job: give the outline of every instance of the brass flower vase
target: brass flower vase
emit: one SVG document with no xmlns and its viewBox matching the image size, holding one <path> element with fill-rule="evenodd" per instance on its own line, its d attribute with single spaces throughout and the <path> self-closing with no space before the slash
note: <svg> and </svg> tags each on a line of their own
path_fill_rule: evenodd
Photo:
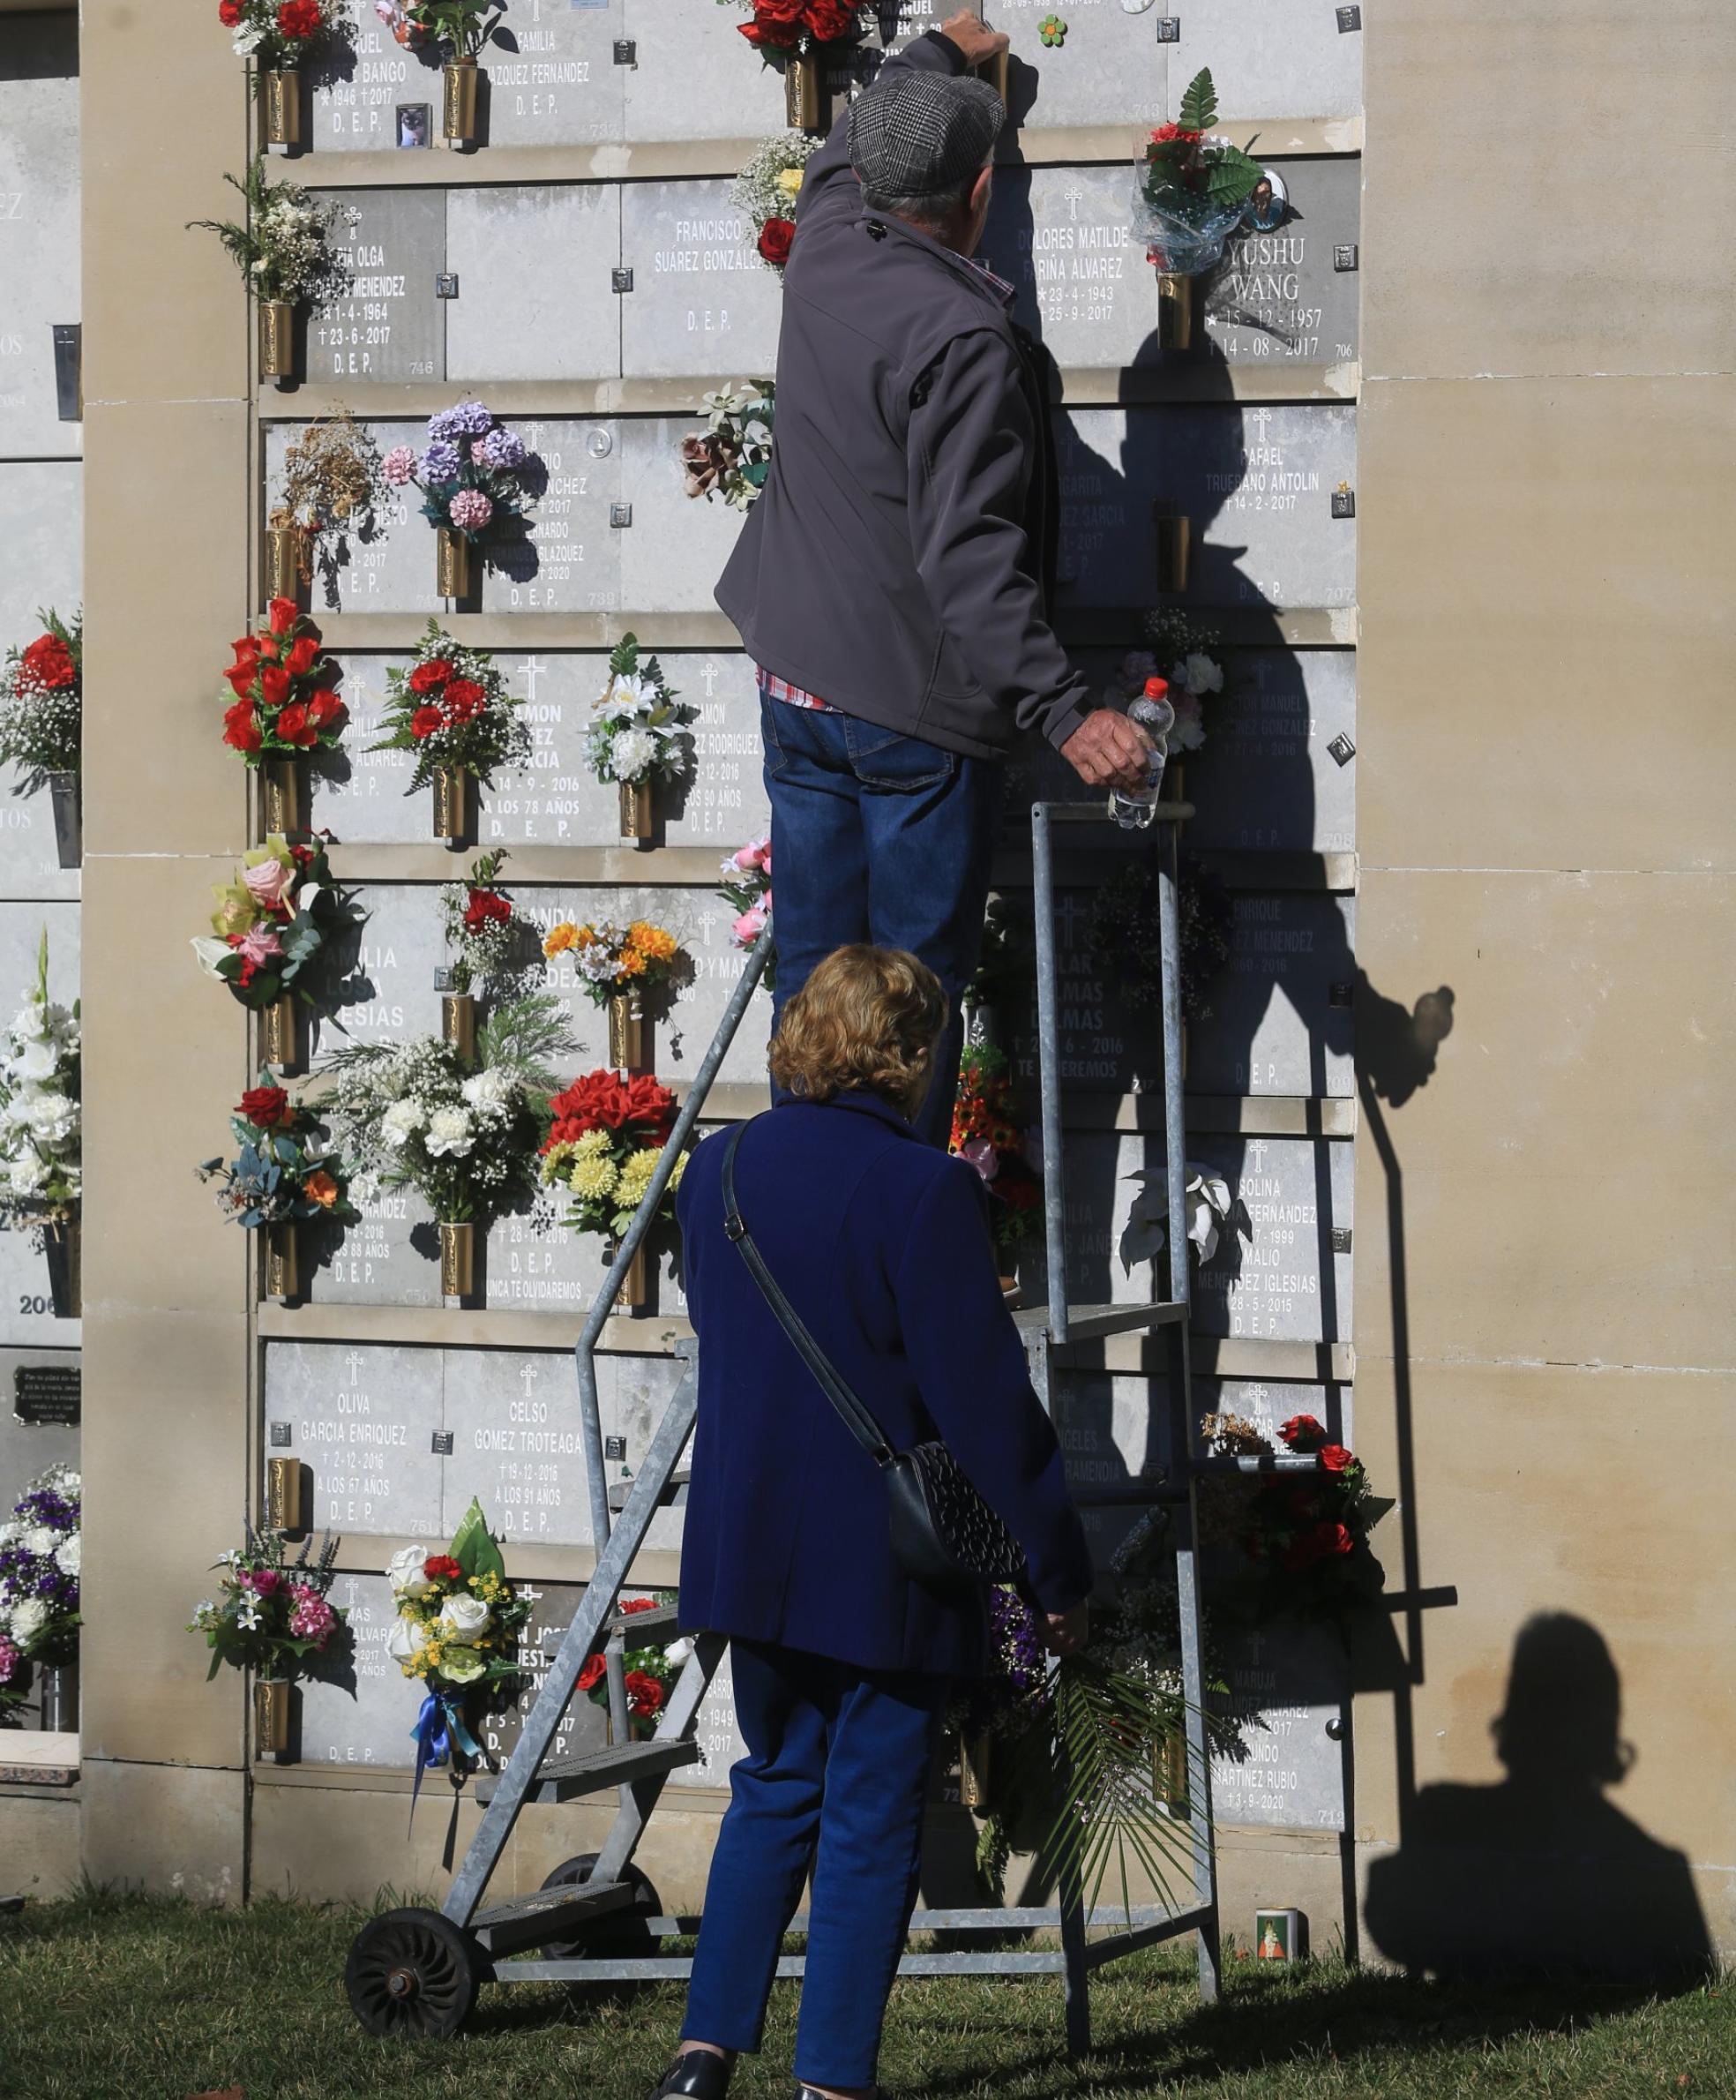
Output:
<svg viewBox="0 0 1736 2100">
<path fill-rule="evenodd" d="M 261 768 L 263 830 L 267 836 L 279 834 L 289 838 L 307 830 L 308 769 L 305 759 L 281 754 L 269 754 L 262 758 Z"/>
<path fill-rule="evenodd" d="M 303 79 L 298 68 L 265 69 L 259 76 L 264 114 L 264 134 L 266 144 L 298 146 L 303 139 Z"/>
<path fill-rule="evenodd" d="M 265 1293 L 267 1297 L 287 1304 L 300 1296 L 300 1232 L 296 1221 L 290 1220 L 268 1225 L 266 1236 L 266 1272 Z"/>
<path fill-rule="evenodd" d="M 610 1066 L 618 1071 L 632 1072 L 641 1069 L 644 1062 L 644 1012 L 639 992 L 629 990 L 613 994 L 609 1000 Z"/>
<path fill-rule="evenodd" d="M 82 1309 L 81 1249 L 80 1221 L 76 1218 L 49 1219 L 45 1226 L 45 1248 L 53 1316 L 64 1319 L 80 1318 Z"/>
<path fill-rule="evenodd" d="M 65 871 L 80 867 L 82 858 L 82 822 L 80 776 L 77 771 L 56 770 L 48 775 L 58 867 Z"/>
<path fill-rule="evenodd" d="M 475 999 L 470 993 L 442 994 L 442 1039 L 467 1063 L 474 1060 L 476 1028 Z"/>
<path fill-rule="evenodd" d="M 432 777 L 432 836 L 454 850 L 463 845 L 470 835 L 470 775 L 460 768 L 436 767 Z"/>
<path fill-rule="evenodd" d="M 653 834 L 653 803 L 651 782 L 647 779 L 636 782 L 618 782 L 619 832 L 622 839 L 641 844 L 649 842 Z"/>
<path fill-rule="evenodd" d="M 76 1661 L 42 1665 L 37 1676 L 40 1697 L 40 1728 L 44 1732 L 74 1733 L 79 1727 L 79 1669 Z"/>
<path fill-rule="evenodd" d="M 281 1073 L 289 1073 L 297 1068 L 301 1061 L 299 1017 L 296 1002 L 293 996 L 286 994 L 259 1010 L 260 1064 L 272 1066 Z"/>
<path fill-rule="evenodd" d="M 986 1814 L 991 1804 L 992 1737 L 985 1732 L 960 1736 L 960 1774 L 962 1805 L 975 1814 Z"/>
<path fill-rule="evenodd" d="M 617 1313 L 634 1316 L 646 1310 L 649 1300 L 648 1267 L 645 1241 L 641 1241 L 634 1252 L 617 1294 L 614 1309 Z M 609 1258 L 612 1261 L 618 1249 L 611 1248 Z"/>
<path fill-rule="evenodd" d="M 299 603 L 305 535 L 296 528 L 269 527 L 266 534 L 266 584 L 267 599 L 283 598 Z"/>
<path fill-rule="evenodd" d="M 279 300 L 258 303 L 258 365 L 261 377 L 273 379 L 292 377 L 295 359 L 294 330 L 294 307 L 290 302 Z"/>
<path fill-rule="evenodd" d="M 1188 1819 L 1191 1812 L 1188 1772 L 1188 1747 L 1185 1731 L 1179 1726 L 1171 1729 L 1153 1751 L 1153 1783 L 1156 1798 L 1167 1813 L 1178 1819 Z"/>
<path fill-rule="evenodd" d="M 448 527 L 441 526 L 436 529 L 437 595 L 447 599 L 457 600 L 468 597 L 470 592 L 472 567 L 470 542 L 460 533 Z"/>
<path fill-rule="evenodd" d="M 473 56 L 447 60 L 443 70 L 443 135 L 448 142 L 465 146 L 475 142 L 477 128 L 479 72 L 477 60 Z"/>
<path fill-rule="evenodd" d="M 1156 588 L 1165 594 L 1186 594 L 1189 589 L 1192 543 L 1192 519 L 1187 516 L 1158 513 L 1154 514 Z"/>
<path fill-rule="evenodd" d="M 811 44 L 805 50 L 789 55 L 784 70 L 787 125 L 810 133 L 824 131 L 824 85 L 819 49 Z"/>
<path fill-rule="evenodd" d="M 443 1221 L 438 1226 L 442 1297 L 448 1301 L 465 1301 L 474 1294 L 475 1285 L 476 1226 L 468 1222 L 453 1223 Z"/>
<path fill-rule="evenodd" d="M 292 1686 L 289 1679 L 281 1678 L 257 1678 L 253 1687 L 256 1758 L 279 1757 L 289 1748 Z"/>
<path fill-rule="evenodd" d="M 268 1528 L 291 1534 L 300 1532 L 303 1527 L 302 1461 L 295 1458 L 275 1457 L 267 1460 L 266 1488 L 266 1521 Z"/>
<path fill-rule="evenodd" d="M 1185 353 L 1193 347 L 1195 311 L 1195 278 L 1183 274 L 1159 272 L 1156 280 L 1158 296 L 1157 337 L 1159 349 Z"/>
</svg>

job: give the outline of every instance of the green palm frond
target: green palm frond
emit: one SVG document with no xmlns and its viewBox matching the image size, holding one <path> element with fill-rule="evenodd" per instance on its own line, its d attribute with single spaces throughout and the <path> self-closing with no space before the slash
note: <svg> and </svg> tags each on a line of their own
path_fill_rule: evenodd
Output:
<svg viewBox="0 0 1736 2100">
<path fill-rule="evenodd" d="M 558 1084 L 554 1061 L 571 1056 L 579 1047 L 565 1002 L 554 994 L 535 994 L 499 1006 L 477 1031 L 478 1067 L 505 1069 L 528 1087 L 552 1092 Z"/>
</svg>

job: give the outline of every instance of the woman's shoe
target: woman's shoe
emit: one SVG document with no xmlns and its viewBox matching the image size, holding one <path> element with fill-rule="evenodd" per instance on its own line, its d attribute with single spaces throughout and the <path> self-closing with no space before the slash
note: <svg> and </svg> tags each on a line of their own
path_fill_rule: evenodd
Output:
<svg viewBox="0 0 1736 2100">
<path fill-rule="evenodd" d="M 685 2096 L 685 2100 L 725 2100 L 732 2067 L 730 2060 L 706 2051 L 688 2051 L 679 2055 L 660 2084 L 654 2089 L 649 2100 L 676 2100 L 676 2096 Z"/>
</svg>

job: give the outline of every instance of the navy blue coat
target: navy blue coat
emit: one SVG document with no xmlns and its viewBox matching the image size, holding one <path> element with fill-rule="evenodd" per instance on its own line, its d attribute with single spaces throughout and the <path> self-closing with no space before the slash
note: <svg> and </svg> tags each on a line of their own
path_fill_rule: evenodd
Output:
<svg viewBox="0 0 1736 2100">
<path fill-rule="evenodd" d="M 905 1119 L 876 1095 L 854 1091 L 821 1105 L 788 1100 L 756 1120 L 741 1142 L 736 1175 L 741 1211 L 771 1271 L 827 1354 L 899 1449 L 939 1436 L 1026 1549 L 1036 1599 L 1046 1611 L 1066 1610 L 1087 1596 L 1094 1579 L 1083 1526 L 1066 1494 L 1062 1454 L 1029 1378 L 1022 1346 L 1000 1293 L 982 1186 L 972 1167 L 920 1142 Z M 846 1428 L 777 1324 L 722 1224 L 721 1133 L 697 1148 L 677 1192 L 690 1311 L 700 1337 L 698 1420 L 682 1556 L 682 1624 L 812 1652 L 864 1668 L 969 1675 L 984 1662 L 984 1615 L 976 1607 L 945 1604 L 903 1576 L 890 1551 L 887 1488 L 874 1462 Z"/>
</svg>

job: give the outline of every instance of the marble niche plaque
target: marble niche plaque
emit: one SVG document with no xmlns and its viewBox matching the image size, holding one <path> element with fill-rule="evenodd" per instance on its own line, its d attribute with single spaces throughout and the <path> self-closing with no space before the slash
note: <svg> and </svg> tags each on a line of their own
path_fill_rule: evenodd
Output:
<svg viewBox="0 0 1736 2100">
<path fill-rule="evenodd" d="M 623 199 L 639 193 L 616 184 L 456 189 L 446 193 L 446 268 L 458 276 L 458 296 L 443 303 L 447 317 L 447 374 L 455 381 L 617 377 L 622 368 L 622 319 L 627 302 L 612 289 L 611 274 L 621 260 Z"/>
<path fill-rule="evenodd" d="M 678 1768 L 669 1776 L 670 1788 L 721 1789 L 727 1787 L 730 1769 L 745 1753 L 734 1712 L 731 1651 L 726 1647 L 700 1708 L 693 1736 L 701 1753 L 696 1764 Z"/>
<path fill-rule="evenodd" d="M 715 585 L 735 546 L 745 515 L 714 495 L 697 498 L 688 496 L 678 454 L 682 439 L 702 425 L 691 421 L 659 419 L 626 422 L 620 425 L 622 493 L 631 506 L 631 527 L 612 535 L 620 544 L 620 604 L 629 611 L 698 611 L 716 616 Z"/>
<path fill-rule="evenodd" d="M 314 193 L 344 207 L 334 236 L 351 274 L 345 295 L 312 311 L 307 324 L 307 376 L 310 383 L 353 381 L 372 383 L 444 377 L 446 306 L 436 295 L 436 276 L 445 266 L 445 196 L 437 190 L 357 190 Z"/>
<path fill-rule="evenodd" d="M 1251 1242 L 1224 1235 L 1211 1262 L 1194 1270 L 1193 1326 L 1201 1334 L 1302 1341 L 1337 1340 L 1348 1335 L 1351 1289 L 1351 1159 L 1350 1145 L 1324 1140 L 1256 1138 L 1194 1132 L 1187 1142 L 1190 1159 L 1223 1175 L 1246 1208 L 1253 1235 Z M 1074 1303 L 1141 1303 L 1167 1294 L 1168 1249 L 1129 1264 L 1122 1254 L 1123 1235 L 1148 1174 L 1159 1188 L 1164 1168 L 1161 1135 L 1074 1131 L 1067 1138 L 1066 1177 L 1066 1225 L 1070 1297 Z M 1039 1241 L 1020 1264 L 1029 1302 L 1042 1293 L 1042 1249 Z M 1334 1251 L 1335 1233 L 1344 1234 L 1343 1251 Z"/>
<path fill-rule="evenodd" d="M 1239 1722 L 1240 1753 L 1214 1756 L 1212 1766 L 1213 1811 L 1216 1822 L 1244 1826 L 1336 1831 L 1345 1829 L 1343 1738 L 1349 1689 L 1347 1665 L 1342 1641 L 1331 1626 L 1301 1624 L 1233 1636 L 1224 1642 L 1228 1694 L 1214 1697 L 1213 1706 Z"/>
<path fill-rule="evenodd" d="M 621 259 L 634 274 L 633 289 L 620 296 L 622 368 L 636 377 L 700 374 L 746 379 L 774 371 L 782 311 L 782 279 L 758 256 L 754 222 L 745 209 L 729 201 L 732 182 L 726 180 L 633 184 L 621 191 Z"/>
<path fill-rule="evenodd" d="M 78 26 L 75 20 L 41 14 L 11 19 L 0 38 L 0 461 L 79 454 L 82 424 L 59 419 L 53 330 L 80 321 L 79 218 L 80 166 Z"/>
<path fill-rule="evenodd" d="M 1155 124 L 1169 113 L 1164 105 L 1171 46 L 1158 41 L 1159 5 L 1144 13 L 1129 13 L 1119 0 L 1086 0 L 1062 11 L 1043 0 L 992 0 L 988 8 L 969 0 L 969 11 L 1010 35 L 1012 53 L 1008 94 L 1014 121 L 1022 129 Z M 886 41 L 894 49 L 942 24 L 956 9 L 948 0 L 897 0 L 894 25 Z M 1069 26 L 1066 42 L 1057 49 L 1044 46 L 1037 26 L 1049 15 L 1061 11 Z M 857 70 L 865 78 L 877 60 L 865 52 Z"/>
<path fill-rule="evenodd" d="M 1067 410 L 1056 418 L 1061 485 L 1060 607 L 1145 606 L 1158 597 L 1153 502 L 1194 522 L 1190 591 L 1174 601 L 1179 607 L 1343 607 L 1355 602 L 1356 523 L 1331 518 L 1332 493 L 1355 480 L 1355 409 L 1350 406 L 1225 406 Z"/>
<path fill-rule="evenodd" d="M 300 1686 L 301 1762 L 311 1765 L 414 1768 L 415 1753 L 412 1733 L 423 1697 L 421 1683 L 406 1676 L 385 1646 L 397 1615 L 393 1594 L 385 1573 L 345 1570 L 335 1574 L 328 1595 L 333 1606 L 345 1609 L 353 1645 L 348 1668 L 340 1678 L 305 1681 Z M 445 1773 L 435 1772 L 423 1783 L 423 1812 L 445 1813 L 450 1801 Z M 437 1550 L 445 1541 L 430 1541 L 429 1551 Z"/>
<path fill-rule="evenodd" d="M 480 847 L 534 843 L 604 846 L 618 844 L 618 798 L 613 785 L 599 782 L 583 761 L 590 710 L 608 683 L 607 657 L 596 653 L 551 653 L 497 657 L 512 690 L 523 696 L 535 742 L 527 772 L 502 773 L 480 799 Z M 667 845 L 716 845 L 720 856 L 769 830 L 752 666 L 739 652 L 658 652 L 661 666 L 681 702 L 699 709 L 691 726 L 697 758 L 692 779 L 657 790 L 655 807 Z M 367 750 L 380 737 L 388 666 L 400 659 L 346 655 L 344 692 L 352 714 L 344 757 L 314 784 L 318 821 L 345 843 L 424 843 L 429 836 L 429 790 L 408 793 L 413 762 L 409 753 Z M 501 880 L 509 889 L 514 885 L 510 857 Z M 4 868 L 4 836 L 0 831 L 0 868 Z"/>
<path fill-rule="evenodd" d="M 69 1008 L 79 996 L 79 917 L 75 903 L 0 903 L 0 1027 L 9 1024 L 36 981 L 38 944 L 45 926 L 49 942 L 49 975 L 50 1000 Z M 41 1230 L 21 1220 L 0 1224 L 0 1346 L 38 1348 L 76 1348 L 80 1339 L 80 1320 L 57 1318 L 53 1310 L 48 1264 Z"/>
<path fill-rule="evenodd" d="M 620 603 L 621 531 L 610 528 L 611 506 L 620 497 L 621 454 L 614 424 L 514 418 L 510 424 L 542 463 L 547 486 L 529 514 L 525 533 L 486 548 L 481 585 L 483 609 L 575 611 L 611 609 Z M 350 565 L 337 574 L 335 611 L 438 615 L 445 609 L 435 592 L 435 530 L 421 514 L 421 494 L 409 488 L 385 506 L 373 543 L 352 546 Z M 400 443 L 424 450 L 427 423 L 390 421 L 368 425 L 382 454 Z M 281 488 L 283 455 L 295 432 L 290 426 L 273 425 L 267 433 L 267 511 Z"/>
<path fill-rule="evenodd" d="M 615 32 L 633 41 L 634 62 L 625 71 L 626 138 L 632 142 L 693 139 L 760 139 L 784 127 L 784 87 L 782 74 L 764 63 L 739 33 L 750 14 L 737 0 L 683 11 L 678 34 L 673 34 L 668 0 L 613 0 L 608 11 L 622 24 Z"/>
<path fill-rule="evenodd" d="M 1360 164 L 1353 160 L 1273 161 L 1290 190 L 1291 216 L 1272 234 L 1238 230 L 1201 289 L 1205 339 L 1186 360 L 1158 346 L 1156 277 L 1132 227 L 1133 176 L 1124 167 L 1005 169 L 997 177 L 983 256 L 1017 288 L 1016 318 L 1035 333 L 1062 369 L 1223 361 L 1329 363 L 1355 356 L 1358 277 L 1334 269 L 1334 248 L 1357 239 Z"/>
<path fill-rule="evenodd" d="M 1231 957 L 1202 989 L 1203 1011 L 1189 1025 L 1189 1085 L 1193 1091 L 1255 1096 L 1347 1097 L 1352 1091 L 1351 988 L 1355 977 L 1355 904 L 1351 897 L 1298 892 L 1238 892 L 1231 894 Z"/>
<path fill-rule="evenodd" d="M 1362 108 L 1362 33 L 1343 28 L 1334 0 L 1216 0 L 1208 10 L 1189 9 L 1175 3 L 1180 30 L 1178 41 L 1168 47 L 1170 117 L 1186 85 L 1202 66 L 1211 68 L 1222 119 L 1268 122 L 1273 135 L 1282 131 L 1282 119 L 1354 116 Z"/>
<path fill-rule="evenodd" d="M 583 1596 L 582 1586 L 568 1584 L 534 1584 L 519 1580 L 520 1595 L 531 1603 L 531 1616 L 520 1631 L 519 1650 L 520 1688 L 514 1700 L 503 1711 L 485 1716 L 479 1736 L 487 1750 L 504 1764 L 521 1737 L 524 1723 L 544 1685 L 572 1616 Z M 606 1710 L 586 1695 L 575 1691 L 546 1755 L 551 1759 L 602 1751 L 608 1742 Z"/>
<path fill-rule="evenodd" d="M 15 643 L 26 643 L 38 634 L 37 609 L 50 605 L 68 618 L 79 607 L 82 591 L 82 466 L 77 459 L 0 461 L 0 542 L 6 552 L 0 567 L 0 657 Z"/>
<path fill-rule="evenodd" d="M 1186 851 L 1349 851 L 1355 845 L 1355 655 L 1348 650 L 1282 651 L 1230 648 L 1208 640 L 1204 645 L 1225 672 L 1224 691 L 1203 701 L 1206 743 L 1195 751 L 1171 754 L 1185 763 L 1185 789 L 1196 811 L 1182 835 Z M 1046 741 L 1034 734 L 1022 739 L 1010 764 L 1005 833 L 1007 844 L 1029 844 L 1031 804 L 1036 800 L 1106 803 Z M 1124 689 L 1112 680 L 1122 658 L 1119 655 L 1087 650 L 1076 657 L 1096 693 L 1118 708 L 1126 705 Z"/>
<path fill-rule="evenodd" d="M 444 1521 L 444 1474 L 449 1462 L 433 1449 L 434 1433 L 444 1428 L 442 1354 L 430 1349 L 284 1341 L 266 1344 L 265 1377 L 266 1455 L 300 1459 L 313 1493 L 306 1520 L 311 1530 L 414 1537 L 449 1532 Z"/>
<path fill-rule="evenodd" d="M 577 0 L 517 0 L 482 56 L 483 84 L 478 96 L 485 142 L 495 146 L 613 141 L 622 136 L 624 70 L 614 64 L 614 40 L 622 34 L 620 0 L 610 5 L 577 4 Z M 398 150 L 398 106 L 430 105 L 429 150 L 441 151 L 442 70 L 438 49 L 408 50 L 365 9 L 354 10 L 353 57 L 339 61 L 314 83 L 313 150 Z"/>
</svg>

